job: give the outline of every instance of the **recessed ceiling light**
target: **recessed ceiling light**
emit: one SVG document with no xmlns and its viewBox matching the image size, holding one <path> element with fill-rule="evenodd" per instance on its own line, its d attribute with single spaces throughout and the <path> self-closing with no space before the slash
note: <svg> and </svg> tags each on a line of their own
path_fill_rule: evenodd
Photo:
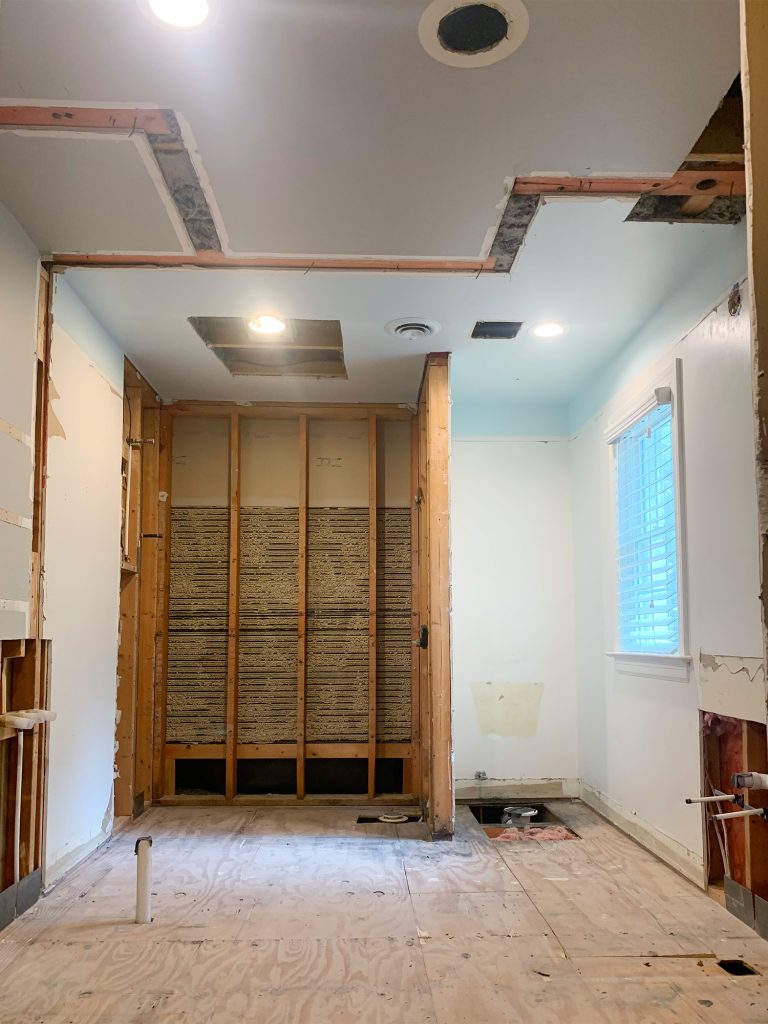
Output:
<svg viewBox="0 0 768 1024">
<path fill-rule="evenodd" d="M 195 27 L 203 23 L 209 15 L 209 0 L 149 0 L 149 7 L 153 14 L 162 21 L 173 26 L 184 28 Z"/>
<path fill-rule="evenodd" d="M 565 327 L 559 323 L 550 321 L 540 323 L 534 327 L 532 333 L 539 338 L 549 339 L 561 336 L 565 332 Z"/>
<path fill-rule="evenodd" d="M 286 323 L 273 315 L 261 315 L 249 321 L 248 325 L 251 330 L 260 334 L 279 334 L 286 330 Z"/>
</svg>

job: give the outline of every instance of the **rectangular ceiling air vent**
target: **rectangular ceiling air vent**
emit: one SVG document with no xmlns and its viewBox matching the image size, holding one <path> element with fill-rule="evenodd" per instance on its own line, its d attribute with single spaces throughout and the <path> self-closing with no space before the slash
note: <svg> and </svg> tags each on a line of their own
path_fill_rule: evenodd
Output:
<svg viewBox="0 0 768 1024">
<path fill-rule="evenodd" d="M 189 317 L 188 321 L 202 340 L 213 352 L 233 376 L 286 376 L 346 378 L 341 327 L 339 320 L 287 319 L 284 332 L 274 335 L 258 334 L 249 328 L 248 317 Z"/>
<path fill-rule="evenodd" d="M 476 322 L 471 335 L 471 339 L 500 340 L 511 340 L 515 338 L 523 325 L 523 322 L 503 321 L 479 321 Z"/>
</svg>

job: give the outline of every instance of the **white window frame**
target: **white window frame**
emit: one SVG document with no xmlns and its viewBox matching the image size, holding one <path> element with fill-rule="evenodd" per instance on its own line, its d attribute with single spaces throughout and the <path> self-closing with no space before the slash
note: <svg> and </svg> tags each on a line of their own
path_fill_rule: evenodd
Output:
<svg viewBox="0 0 768 1024">
<path fill-rule="evenodd" d="M 686 679 L 691 661 L 688 610 L 687 557 L 683 421 L 682 359 L 673 359 L 654 366 L 638 381 L 617 396 L 608 409 L 608 421 L 605 433 L 610 465 L 612 588 L 611 601 L 613 650 L 606 653 L 617 662 L 641 666 L 641 674 L 667 677 L 678 674 Z M 678 653 L 669 655 L 619 650 L 619 610 L 616 455 L 615 442 L 631 427 L 655 408 L 663 404 L 671 404 L 672 422 L 675 526 L 678 600 Z"/>
</svg>

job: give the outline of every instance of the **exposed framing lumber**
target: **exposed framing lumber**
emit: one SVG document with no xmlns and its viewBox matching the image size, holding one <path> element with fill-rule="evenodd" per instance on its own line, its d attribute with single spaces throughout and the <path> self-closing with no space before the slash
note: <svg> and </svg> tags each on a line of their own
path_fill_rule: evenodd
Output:
<svg viewBox="0 0 768 1024">
<path fill-rule="evenodd" d="M 761 598 L 763 630 L 764 655 L 768 660 L 768 60 L 768 5 L 760 0 L 741 0 L 741 75 L 743 95 L 745 128 L 745 153 L 748 190 L 747 212 L 749 276 L 751 295 L 753 382 L 761 575 Z"/>
<path fill-rule="evenodd" d="M 226 795 L 230 800 L 235 796 L 237 787 L 237 753 L 238 685 L 239 628 L 240 519 L 240 469 L 241 461 L 240 448 L 240 418 L 234 411 L 230 418 L 230 455 L 229 530 L 228 625 L 227 660 L 226 727 Z"/>
<path fill-rule="evenodd" d="M 418 642 L 420 622 L 419 549 L 419 506 L 417 502 L 419 487 L 419 426 L 418 419 L 415 415 L 411 420 L 410 455 L 411 558 L 411 687 L 412 691 L 411 724 L 412 758 L 404 778 L 404 791 L 409 792 L 418 800 L 422 795 L 421 752 L 420 666 Z"/>
<path fill-rule="evenodd" d="M 273 403 L 267 402 L 236 406 L 230 402 L 213 402 L 179 401 L 165 406 L 165 410 L 174 415 L 186 414 L 198 417 L 220 417 L 236 408 L 239 416 L 248 418 L 281 419 L 299 419 L 302 415 L 311 419 L 354 420 L 367 420 L 372 413 L 381 419 L 410 420 L 414 410 L 407 405 L 377 404 L 321 404 L 309 405 L 298 403 Z"/>
<path fill-rule="evenodd" d="M 370 413 L 368 420 L 368 503 L 369 525 L 368 594 L 368 799 L 375 797 L 376 744 L 377 726 L 377 522 L 378 500 L 377 475 L 377 419 L 375 413 Z"/>
<path fill-rule="evenodd" d="M 156 632 L 158 603 L 159 558 L 161 547 L 159 535 L 161 524 L 159 492 L 160 451 L 160 411 L 156 408 L 146 408 L 143 414 L 142 430 L 145 437 L 154 439 L 155 443 L 147 446 L 142 458 L 141 521 L 137 674 L 136 701 L 136 724 L 134 800 L 141 804 L 133 810 L 142 810 L 152 799 L 153 759 L 153 730 L 155 699 Z"/>
<path fill-rule="evenodd" d="M 298 592 L 297 642 L 296 759 L 297 797 L 302 800 L 305 796 L 306 752 L 306 692 L 307 670 L 307 557 L 308 531 L 308 418 L 305 413 L 299 416 L 299 475 L 298 542 L 298 558 L 297 562 Z"/>
<path fill-rule="evenodd" d="M 166 789 L 170 781 L 166 776 L 163 756 L 166 728 L 167 696 L 169 586 L 170 582 L 171 498 L 172 418 L 167 409 L 161 409 L 159 419 L 159 467 L 158 494 L 159 506 L 158 525 L 159 529 L 158 546 L 158 579 L 154 676 L 156 681 L 154 719 L 153 799 L 174 794 Z"/>
<path fill-rule="evenodd" d="M 340 758 L 365 759 L 369 757 L 370 749 L 368 743 L 306 743 L 305 748 L 306 757 L 312 759 L 335 759 Z M 164 755 L 166 759 L 224 759 L 227 755 L 226 744 L 209 744 L 169 743 L 165 745 Z M 297 757 L 298 743 L 263 744 L 237 743 L 237 757 L 244 759 L 293 759 Z M 413 748 L 411 743 L 376 743 L 376 756 L 380 758 L 407 759 L 413 756 Z"/>
<path fill-rule="evenodd" d="M 428 822 L 434 838 L 450 838 L 453 833 L 454 813 L 450 636 L 449 464 L 450 460 L 450 403 L 449 354 L 436 352 L 427 357 L 419 401 L 419 411 L 426 442 L 422 504 L 420 512 L 425 521 L 422 527 L 422 559 L 426 553 L 427 561 L 422 579 L 427 589 L 426 603 L 429 644 L 421 659 L 427 663 L 428 693 L 428 717 L 422 726 L 430 732 L 428 760 Z"/>
<path fill-rule="evenodd" d="M 53 290 L 51 272 L 46 268 L 41 266 L 38 290 L 35 428 L 35 438 L 33 482 L 32 549 L 32 559 L 30 583 L 30 608 L 28 629 L 30 637 L 40 637 L 42 633 L 43 613 L 43 567 L 44 557 L 46 478 L 48 439 L 48 422 L 52 321 Z"/>
<path fill-rule="evenodd" d="M 339 272 L 436 273 L 466 274 L 475 276 L 495 270 L 495 259 L 491 257 L 479 259 L 428 259 L 360 257 L 282 256 L 235 255 L 213 252 L 199 252 L 194 255 L 138 254 L 95 254 L 57 253 L 51 258 L 56 269 L 79 267 L 104 268 L 145 268 L 254 269 Z"/>
<path fill-rule="evenodd" d="M 737 166 L 709 168 L 705 170 L 681 169 L 668 178 L 539 176 L 531 177 L 516 177 L 511 192 L 517 195 L 544 195 L 587 194 L 595 196 L 623 196 L 630 197 L 650 194 L 655 195 L 688 196 L 746 196 L 745 168 Z"/>
</svg>

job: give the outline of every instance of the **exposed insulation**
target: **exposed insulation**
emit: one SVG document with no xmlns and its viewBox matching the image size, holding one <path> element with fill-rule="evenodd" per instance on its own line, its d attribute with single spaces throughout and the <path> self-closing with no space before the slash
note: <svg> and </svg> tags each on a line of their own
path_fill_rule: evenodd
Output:
<svg viewBox="0 0 768 1024">
<path fill-rule="evenodd" d="M 377 518 L 377 737 L 380 742 L 408 742 L 411 736 L 411 660 L 412 654 L 411 631 L 411 514 L 408 508 L 378 509 Z"/>
<path fill-rule="evenodd" d="M 296 741 L 298 554 L 298 512 L 297 508 L 245 507 L 241 509 L 240 626 L 238 737 L 241 743 L 271 743 Z"/>
<path fill-rule="evenodd" d="M 229 515 L 228 508 L 176 506 L 171 511 L 171 557 L 169 601 L 167 706 L 166 738 L 168 742 L 207 743 L 224 741 L 226 705 Z"/>
<path fill-rule="evenodd" d="M 308 742 L 366 742 L 368 734 L 368 508 L 310 508 L 308 514 L 307 660 L 306 717 Z"/>
</svg>

